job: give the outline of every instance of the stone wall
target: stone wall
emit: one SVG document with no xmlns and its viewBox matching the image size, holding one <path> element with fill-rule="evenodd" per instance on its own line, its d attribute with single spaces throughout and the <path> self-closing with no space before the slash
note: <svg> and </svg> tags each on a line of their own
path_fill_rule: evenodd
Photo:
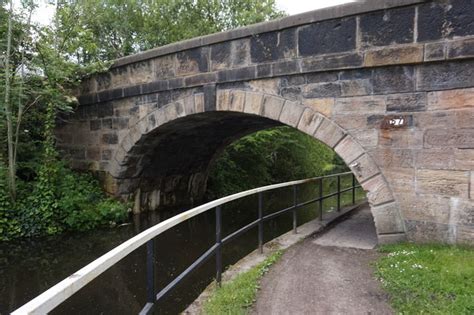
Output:
<svg viewBox="0 0 474 315">
<path fill-rule="evenodd" d="M 421 241 L 474 242 L 474 198 L 472 190 L 474 179 L 474 2 L 467 0 L 446 1 L 374 1 L 350 4 L 170 45 L 119 60 L 110 71 L 87 80 L 82 87 L 79 109 L 57 128 L 58 145 L 69 156 L 73 167 L 98 171 L 109 192 L 135 199 L 139 205 L 152 208 L 181 200 L 197 201 L 205 186 L 209 165 L 226 145 L 245 134 L 280 124 L 291 125 L 313 136 L 336 150 L 352 168 L 369 194 L 380 238 L 407 233 L 408 238 Z"/>
</svg>

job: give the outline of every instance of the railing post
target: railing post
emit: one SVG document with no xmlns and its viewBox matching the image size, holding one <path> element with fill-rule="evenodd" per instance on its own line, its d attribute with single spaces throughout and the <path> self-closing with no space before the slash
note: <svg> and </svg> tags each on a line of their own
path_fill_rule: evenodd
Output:
<svg viewBox="0 0 474 315">
<path fill-rule="evenodd" d="M 319 207 L 320 211 L 319 216 L 319 220 L 322 221 L 323 217 L 323 178 L 320 178 L 319 183 Z"/>
<path fill-rule="evenodd" d="M 337 211 L 339 212 L 341 208 L 340 198 L 341 196 L 341 182 L 340 175 L 338 175 L 337 178 Z"/>
<path fill-rule="evenodd" d="M 352 174 L 352 204 L 355 204 L 355 199 L 356 193 L 355 195 L 356 190 L 355 185 L 356 187 L 356 179 L 354 174 Z"/>
<path fill-rule="evenodd" d="M 146 286 L 147 290 L 147 303 L 149 303 L 154 304 L 155 300 L 155 294 L 154 281 L 155 275 L 154 268 L 155 262 L 154 243 L 154 239 L 150 239 L 146 244 L 146 253 L 147 257 L 146 266 L 147 282 Z"/>
<path fill-rule="evenodd" d="M 297 234 L 297 211 L 296 213 L 297 207 L 297 201 L 298 203 L 297 196 L 297 185 L 294 185 L 293 188 L 293 205 L 294 207 L 292 211 L 293 219 L 293 233 L 296 234 Z"/>
<path fill-rule="evenodd" d="M 221 284 L 222 268 L 222 248 L 221 223 L 222 219 L 221 212 L 221 206 L 217 206 L 216 209 L 216 246 L 217 244 L 216 253 L 216 281 L 218 286 L 222 285 Z"/>
<path fill-rule="evenodd" d="M 261 191 L 258 195 L 258 217 L 259 221 L 258 226 L 258 241 L 259 253 L 262 254 L 263 254 L 263 195 Z"/>
</svg>

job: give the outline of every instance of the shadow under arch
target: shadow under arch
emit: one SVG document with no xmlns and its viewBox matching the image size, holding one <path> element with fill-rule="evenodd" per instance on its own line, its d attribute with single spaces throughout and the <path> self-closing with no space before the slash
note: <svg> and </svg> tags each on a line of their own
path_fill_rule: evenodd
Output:
<svg viewBox="0 0 474 315">
<path fill-rule="evenodd" d="M 108 170 L 116 183 L 117 195 L 134 196 L 136 204 L 145 204 L 150 208 L 173 203 L 182 198 L 191 201 L 205 191 L 208 171 L 210 163 L 228 144 L 245 135 L 274 126 L 287 125 L 295 128 L 313 137 L 333 149 L 351 169 L 366 192 L 375 223 L 380 243 L 396 242 L 405 239 L 405 229 L 398 203 L 393 196 L 391 188 L 374 160 L 348 132 L 326 117 L 312 108 L 291 100 L 265 93 L 231 89 L 217 90 L 215 98 L 209 100 L 203 92 L 195 94 L 153 110 L 138 121 L 129 130 L 118 146 Z"/>
</svg>

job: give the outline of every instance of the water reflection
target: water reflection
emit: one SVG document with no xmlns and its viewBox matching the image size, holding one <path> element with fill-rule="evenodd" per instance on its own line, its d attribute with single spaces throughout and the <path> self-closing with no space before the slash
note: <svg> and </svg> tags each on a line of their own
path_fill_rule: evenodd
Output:
<svg viewBox="0 0 474 315">
<path fill-rule="evenodd" d="M 60 237 L 0 245 L 0 314 L 7 314 L 69 275 L 139 232 L 180 212 L 185 209 L 176 209 L 163 213 L 150 213 L 135 217 L 130 224 L 107 230 L 98 230 L 84 234 L 64 235 Z M 89 284 L 55 310 L 52 314 L 125 314 L 138 313 L 145 303 L 145 258 L 145 246 L 142 246 Z M 156 264 L 156 289 L 163 288 L 209 248 L 213 245 L 215 236 L 215 213 L 211 211 L 188 220 L 157 237 L 155 242 Z M 212 280 L 215 275 L 215 266 L 214 259 L 210 259 L 184 281 L 158 304 L 157 314 L 175 314 L 187 307 Z M 257 196 L 251 196 L 223 206 L 223 236 L 227 235 L 257 218 Z M 231 265 L 257 247 L 257 229 L 252 229 L 223 248 L 223 261 L 225 265 Z M 264 197 L 264 210 L 266 214 L 288 207 L 293 203 L 292 187 L 266 193 Z M 264 237 L 266 242 L 290 230 L 292 225 L 291 212 L 264 224 Z M 306 222 L 316 217 L 319 211 L 316 204 L 312 204 L 298 210 L 298 224 Z M 317 197 L 317 184 L 306 184 L 299 191 L 299 202 Z M 335 205 L 334 201 L 327 201 L 324 209 L 329 209 Z M 350 194 L 346 194 L 343 199 L 346 204 L 352 200 Z M 325 195 L 331 190 L 329 183 L 325 189 Z M 363 193 L 358 193 L 359 197 L 363 197 Z"/>
</svg>

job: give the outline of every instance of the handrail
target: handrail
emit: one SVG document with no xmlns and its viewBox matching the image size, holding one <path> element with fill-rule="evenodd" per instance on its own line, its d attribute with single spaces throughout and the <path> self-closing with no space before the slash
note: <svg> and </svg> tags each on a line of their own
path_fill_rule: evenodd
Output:
<svg viewBox="0 0 474 315">
<path fill-rule="evenodd" d="M 291 210 L 293 211 L 293 229 L 296 234 L 296 208 L 309 204 L 309 202 L 297 204 L 297 185 L 318 181 L 320 186 L 320 197 L 309 201 L 320 203 L 320 220 L 322 216 L 322 201 L 327 198 L 338 195 L 338 211 L 340 206 L 339 198 L 342 192 L 352 190 L 352 199 L 355 203 L 355 189 L 359 187 L 356 183 L 354 175 L 352 175 L 352 187 L 348 188 L 343 191 L 340 190 L 340 177 L 351 174 L 351 172 L 341 173 L 307 179 L 299 180 L 259 187 L 217 199 L 174 216 L 149 228 L 126 241 L 95 260 L 33 299 L 13 312 L 12 315 L 29 314 L 44 314 L 49 312 L 126 256 L 147 242 L 147 303 L 140 314 L 147 314 L 153 310 L 153 304 L 196 267 L 202 263 L 215 253 L 217 261 L 217 274 L 216 279 L 220 284 L 220 275 L 222 271 L 221 252 L 221 246 L 240 234 L 255 226 L 259 225 L 259 248 L 262 253 L 263 237 L 262 222 Z M 164 289 L 156 295 L 154 291 L 152 276 L 154 272 L 153 260 L 154 256 L 153 248 L 153 241 L 155 237 L 175 226 L 189 219 L 216 207 L 216 243 Z M 234 232 L 222 239 L 220 234 L 221 210 L 221 205 L 258 193 L 259 195 L 259 219 Z M 294 186 L 294 204 L 290 207 L 263 217 L 262 206 L 262 193 L 267 191 Z M 321 196 L 323 179 L 338 177 L 338 192 L 325 196 Z"/>
</svg>

